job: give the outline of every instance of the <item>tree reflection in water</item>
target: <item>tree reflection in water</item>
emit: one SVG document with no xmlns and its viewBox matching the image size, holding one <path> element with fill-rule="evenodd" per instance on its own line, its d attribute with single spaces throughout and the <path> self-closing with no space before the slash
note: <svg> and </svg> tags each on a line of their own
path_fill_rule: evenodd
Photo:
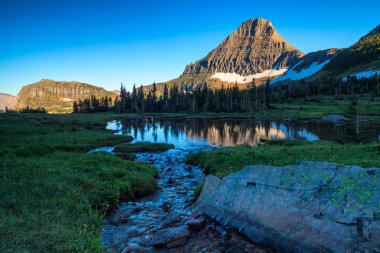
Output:
<svg viewBox="0 0 380 253">
<path fill-rule="evenodd" d="M 312 141 L 321 139 L 324 140 L 333 140 L 339 133 L 339 125 L 326 122 L 289 120 L 266 120 L 258 121 L 251 119 L 217 119 L 195 118 L 157 118 L 148 117 L 144 118 L 128 118 L 121 121 L 114 121 L 109 123 L 107 129 L 122 131 L 119 133 L 130 135 L 134 137 L 135 141 L 168 142 L 180 147 L 184 144 L 201 142 L 208 145 L 215 145 L 230 146 L 248 144 L 256 147 L 261 139 L 291 139 Z"/>
</svg>

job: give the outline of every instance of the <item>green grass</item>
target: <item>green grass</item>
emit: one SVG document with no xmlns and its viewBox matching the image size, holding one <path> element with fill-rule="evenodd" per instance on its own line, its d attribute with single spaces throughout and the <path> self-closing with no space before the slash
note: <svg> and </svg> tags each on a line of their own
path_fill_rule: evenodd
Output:
<svg viewBox="0 0 380 253">
<path fill-rule="evenodd" d="M 274 103 L 275 110 L 266 111 L 258 115 L 261 117 L 278 117 L 301 118 L 321 118 L 327 115 L 332 114 L 345 114 L 350 106 L 352 102 L 355 97 L 346 96 L 339 100 L 334 97 L 323 96 L 319 98 L 319 102 L 312 102 L 314 101 L 307 102 L 303 99 L 294 99 L 289 103 Z M 377 120 L 380 115 L 380 97 L 376 97 L 372 102 L 369 96 L 362 96 L 360 99 L 360 114 L 363 116 L 377 117 Z"/>
<path fill-rule="evenodd" d="M 199 197 L 202 191 L 204 184 L 204 182 L 201 182 L 199 183 L 195 186 L 194 191 L 193 201 L 196 202 L 196 201 Z"/>
<path fill-rule="evenodd" d="M 170 144 L 162 143 L 140 142 L 137 142 L 139 143 L 127 144 L 129 143 L 123 143 L 119 144 L 115 147 L 115 151 L 117 152 L 124 153 L 130 153 L 149 152 L 162 152 L 166 151 L 170 149 L 174 149 L 174 145 Z"/>
<path fill-rule="evenodd" d="M 338 163 L 346 165 L 356 165 L 364 167 L 380 167 L 380 145 L 375 143 L 371 144 L 340 144 L 322 141 L 312 142 L 284 141 L 271 142 L 257 147 L 246 146 L 228 147 L 209 152 L 204 152 L 189 154 L 185 162 L 197 165 L 201 165 L 206 173 L 210 173 L 222 178 L 230 174 L 240 170 L 247 165 L 253 165 L 257 164 L 278 166 L 291 165 L 300 160 L 309 161 L 322 161 Z"/>
<path fill-rule="evenodd" d="M 156 170 L 151 165 L 124 160 L 119 158 L 104 154 L 85 154 L 85 152 L 95 147 L 131 141 L 130 137 L 116 136 L 104 130 L 106 121 L 110 119 L 111 115 L 79 115 L 15 114 L 0 114 L 0 193 L 2 197 L 0 204 L 0 252 L 103 252 L 99 241 L 100 231 L 100 224 L 106 212 L 117 206 L 120 201 L 139 197 L 153 192 L 157 187 L 155 182 Z"/>
</svg>

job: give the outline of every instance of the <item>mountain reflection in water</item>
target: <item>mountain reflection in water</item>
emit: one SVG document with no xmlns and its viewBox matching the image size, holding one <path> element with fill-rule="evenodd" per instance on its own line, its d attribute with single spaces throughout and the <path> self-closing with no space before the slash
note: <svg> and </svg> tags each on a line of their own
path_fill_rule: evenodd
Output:
<svg viewBox="0 0 380 253">
<path fill-rule="evenodd" d="M 228 146 L 241 145 L 245 144 L 254 146 L 258 144 L 261 139 L 289 139 L 313 141 L 321 139 L 326 140 L 331 140 L 338 135 L 339 126 L 325 122 L 286 120 L 266 120 L 258 121 L 251 119 L 217 119 L 195 118 L 156 118 L 148 117 L 146 118 L 128 118 L 118 121 L 113 121 L 108 124 L 107 129 L 116 131 L 120 134 L 124 134 L 133 136 L 136 142 L 142 141 L 157 142 L 169 142 L 179 147 L 186 146 L 190 143 L 203 143 L 206 145 L 217 145 Z"/>
</svg>

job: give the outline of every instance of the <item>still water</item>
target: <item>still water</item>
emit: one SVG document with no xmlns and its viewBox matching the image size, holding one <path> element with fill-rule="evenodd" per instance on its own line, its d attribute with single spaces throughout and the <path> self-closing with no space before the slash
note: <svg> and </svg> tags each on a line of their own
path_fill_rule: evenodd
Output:
<svg viewBox="0 0 380 253">
<path fill-rule="evenodd" d="M 255 146 L 263 139 L 287 139 L 312 141 L 319 140 L 333 140 L 338 137 L 341 132 L 341 125 L 328 122 L 315 121 L 277 120 L 264 120 L 258 121 L 251 119 L 216 119 L 194 118 L 133 118 L 110 122 L 106 129 L 113 130 L 119 134 L 124 134 L 133 136 L 136 142 L 146 141 L 153 142 L 166 142 L 171 143 L 180 148 L 188 145 L 192 143 L 198 145 L 202 143 L 205 145 L 228 146 L 243 145 L 243 144 Z M 378 126 L 372 126 L 370 134 L 376 139 L 380 130 Z"/>
</svg>

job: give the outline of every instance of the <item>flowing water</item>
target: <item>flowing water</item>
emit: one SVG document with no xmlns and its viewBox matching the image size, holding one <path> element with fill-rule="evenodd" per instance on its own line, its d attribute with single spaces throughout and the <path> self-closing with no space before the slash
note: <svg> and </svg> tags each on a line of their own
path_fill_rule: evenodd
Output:
<svg viewBox="0 0 380 253">
<path fill-rule="evenodd" d="M 161 230 L 174 228 L 173 233 L 183 233 L 183 227 L 187 230 L 186 221 L 199 217 L 190 211 L 194 196 L 194 188 L 205 179 L 201 169 L 195 166 L 186 165 L 184 161 L 187 154 L 198 151 L 215 149 L 219 146 L 229 146 L 245 144 L 250 145 L 257 145 L 261 139 L 299 139 L 311 141 L 322 139 L 331 140 L 339 134 L 340 129 L 339 125 L 324 122 L 273 120 L 258 121 L 247 119 L 232 119 L 176 118 L 130 118 L 119 121 L 113 121 L 108 124 L 107 129 L 111 130 L 118 134 L 130 135 L 134 137 L 134 142 L 148 141 L 153 142 L 165 142 L 174 144 L 176 148 L 166 152 L 137 154 L 137 160 L 151 163 L 158 169 L 158 177 L 157 182 L 161 189 L 151 196 L 139 200 L 121 204 L 117 210 L 106 218 L 102 227 L 103 231 L 101 241 L 107 252 L 265 252 L 273 252 L 268 248 L 254 244 L 245 238 L 232 228 L 224 227 L 206 217 L 200 217 L 206 220 L 201 229 L 195 230 L 188 230 L 190 234 L 187 239 L 178 239 L 173 241 L 180 246 L 170 248 L 153 246 L 157 240 L 157 233 Z M 94 151 L 101 151 L 112 152 L 113 147 L 104 147 Z"/>
</svg>

